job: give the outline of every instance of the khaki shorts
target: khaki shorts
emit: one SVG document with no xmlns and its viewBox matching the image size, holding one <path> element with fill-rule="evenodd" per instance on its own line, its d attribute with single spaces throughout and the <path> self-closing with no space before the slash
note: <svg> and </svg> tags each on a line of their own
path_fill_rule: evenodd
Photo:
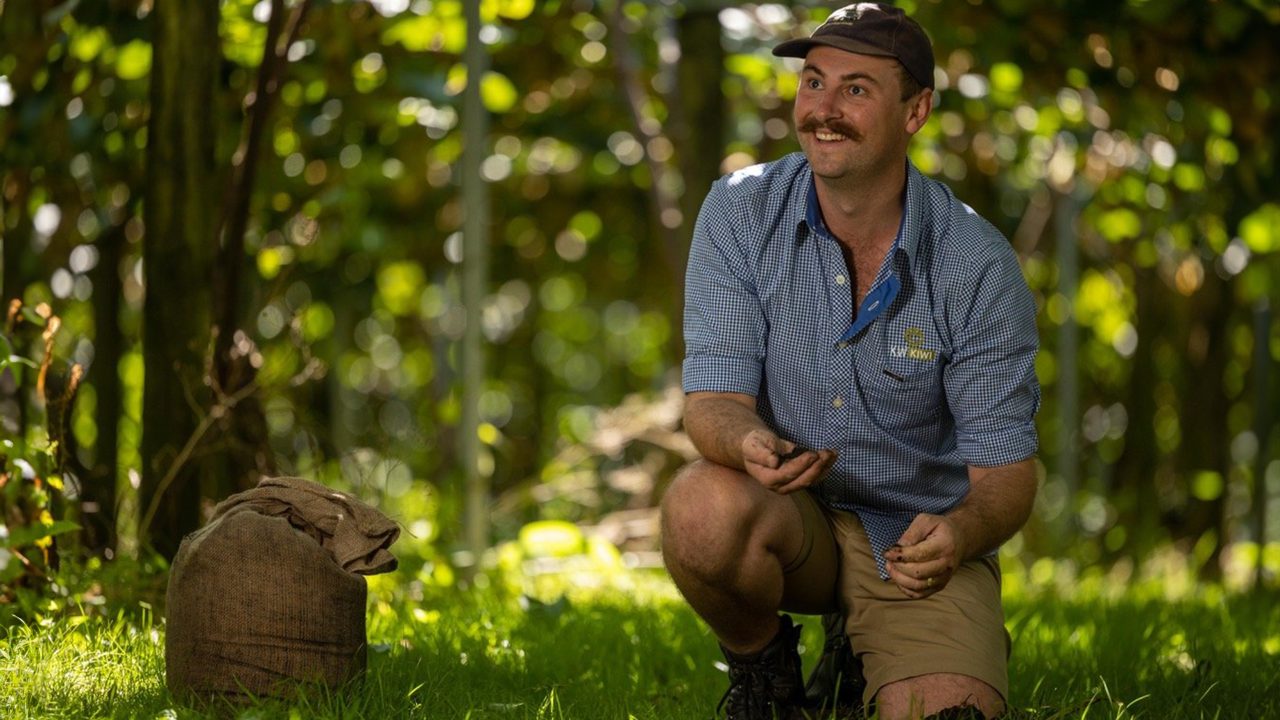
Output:
<svg viewBox="0 0 1280 720">
<path fill-rule="evenodd" d="M 868 704 L 884 685 L 925 674 L 952 673 L 978 678 L 1008 699 L 1007 661 L 1011 643 L 1004 627 L 999 563 L 993 556 L 963 563 L 944 589 L 924 599 L 909 599 L 893 582 L 880 579 L 865 531 L 855 514 L 824 507 L 808 490 L 791 494 L 803 517 L 805 537 L 801 552 L 784 568 L 785 580 L 782 610 L 814 615 L 841 610 L 847 616 L 846 629 L 854 653 L 862 659 L 867 685 L 863 700 Z"/>
</svg>

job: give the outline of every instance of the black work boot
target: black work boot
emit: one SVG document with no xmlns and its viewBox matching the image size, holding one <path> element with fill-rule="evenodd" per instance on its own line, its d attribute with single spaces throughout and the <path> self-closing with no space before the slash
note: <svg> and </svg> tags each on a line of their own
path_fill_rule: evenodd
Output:
<svg viewBox="0 0 1280 720">
<path fill-rule="evenodd" d="M 866 685 L 861 663 L 853 652 L 844 630 L 844 616 L 838 613 L 823 615 L 823 625 L 826 636 L 823 653 L 805 685 L 805 707 L 818 711 L 819 717 L 829 717 L 834 707 L 836 716 L 842 718 L 863 718 L 862 696 Z"/>
<path fill-rule="evenodd" d="M 792 720 L 806 717 L 803 713 L 804 692 L 802 683 L 801 662 L 797 647 L 801 629 L 793 624 L 788 616 L 782 615 L 778 632 L 765 648 L 751 655 L 738 655 L 722 647 L 728 666 L 730 685 L 716 710 L 724 711 L 726 720 Z"/>
</svg>

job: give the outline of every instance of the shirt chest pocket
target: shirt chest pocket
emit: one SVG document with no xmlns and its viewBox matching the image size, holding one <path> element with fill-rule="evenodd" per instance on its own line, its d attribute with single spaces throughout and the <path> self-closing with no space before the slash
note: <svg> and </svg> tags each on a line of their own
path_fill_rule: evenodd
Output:
<svg viewBox="0 0 1280 720">
<path fill-rule="evenodd" d="M 923 449 L 936 448 L 941 439 L 945 401 L 942 385 L 942 364 L 936 360 L 931 362 L 892 357 L 863 368 L 860 379 L 867 414 L 874 424 L 891 437 L 903 443 Z"/>
</svg>

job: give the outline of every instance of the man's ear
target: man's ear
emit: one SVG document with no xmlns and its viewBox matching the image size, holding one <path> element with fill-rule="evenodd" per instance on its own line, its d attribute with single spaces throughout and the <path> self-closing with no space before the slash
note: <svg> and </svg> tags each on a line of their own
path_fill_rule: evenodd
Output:
<svg viewBox="0 0 1280 720">
<path fill-rule="evenodd" d="M 914 97 L 908 100 L 908 113 L 906 119 L 906 130 L 909 135 L 913 135 L 923 128 L 931 113 L 933 104 L 933 88 L 924 88 Z"/>
</svg>

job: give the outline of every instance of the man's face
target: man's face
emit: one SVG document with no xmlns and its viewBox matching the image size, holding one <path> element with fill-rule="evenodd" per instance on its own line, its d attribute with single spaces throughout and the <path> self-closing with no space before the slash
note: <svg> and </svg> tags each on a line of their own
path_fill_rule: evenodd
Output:
<svg viewBox="0 0 1280 720">
<path fill-rule="evenodd" d="M 807 53 L 794 106 L 794 120 L 800 145 L 818 177 L 831 180 L 872 178 L 903 159 L 908 140 L 923 121 L 913 122 L 915 102 L 902 102 L 898 62 L 892 58 L 851 53 L 831 47 L 817 46 Z"/>
</svg>

